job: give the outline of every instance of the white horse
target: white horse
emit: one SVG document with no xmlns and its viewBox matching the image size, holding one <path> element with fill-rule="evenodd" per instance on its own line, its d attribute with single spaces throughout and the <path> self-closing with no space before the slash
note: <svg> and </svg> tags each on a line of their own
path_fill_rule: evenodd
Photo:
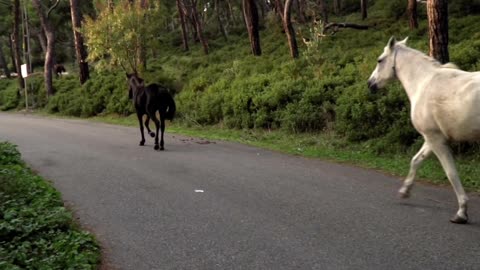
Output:
<svg viewBox="0 0 480 270">
<path fill-rule="evenodd" d="M 455 192 L 459 206 L 457 213 L 450 221 L 454 223 L 466 224 L 468 220 L 467 211 L 467 203 L 468 199 L 458 175 L 450 148 L 447 144 L 448 141 L 480 141 L 480 72 L 468 72 L 460 70 L 454 65 L 449 63 L 444 65 L 419 51 L 413 49 L 406 46 L 407 38 L 399 43 L 392 37 L 378 59 L 378 63 L 368 81 L 368 86 L 372 91 L 385 86 L 388 81 L 397 78 L 402 84 L 407 94 L 411 104 L 411 120 L 414 127 L 423 137 L 425 141 L 421 148 L 411 161 L 409 173 L 399 191 L 400 195 L 404 198 L 408 197 L 417 171 L 423 161 L 433 152 L 438 158 Z"/>
</svg>

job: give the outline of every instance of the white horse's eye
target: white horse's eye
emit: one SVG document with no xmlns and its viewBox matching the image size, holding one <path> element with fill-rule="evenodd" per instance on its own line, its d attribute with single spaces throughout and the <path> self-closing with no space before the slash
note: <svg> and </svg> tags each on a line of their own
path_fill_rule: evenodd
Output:
<svg viewBox="0 0 480 270">
<path fill-rule="evenodd" d="M 381 59 L 377 60 L 377 63 L 381 63 L 383 60 L 384 59 Z"/>
</svg>

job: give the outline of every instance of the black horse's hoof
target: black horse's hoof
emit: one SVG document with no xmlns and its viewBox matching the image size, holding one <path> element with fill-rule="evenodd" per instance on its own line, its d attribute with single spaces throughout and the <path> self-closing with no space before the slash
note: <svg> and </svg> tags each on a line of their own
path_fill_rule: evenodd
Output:
<svg viewBox="0 0 480 270">
<path fill-rule="evenodd" d="M 145 142 L 146 141 L 140 141 L 139 145 L 142 146 L 144 146 Z"/>
<path fill-rule="evenodd" d="M 155 145 L 154 148 L 155 150 L 159 150 L 160 149 L 159 145 Z"/>
<path fill-rule="evenodd" d="M 165 150 L 165 149 L 162 145 L 160 148 L 161 151 Z"/>
<path fill-rule="evenodd" d="M 152 138 L 155 137 L 155 133 L 154 132 L 150 132 L 149 134 Z"/>
<path fill-rule="evenodd" d="M 468 215 L 466 218 L 458 216 L 459 215 L 455 215 L 454 217 L 450 219 L 450 222 L 457 224 L 467 224 L 468 222 Z"/>
</svg>

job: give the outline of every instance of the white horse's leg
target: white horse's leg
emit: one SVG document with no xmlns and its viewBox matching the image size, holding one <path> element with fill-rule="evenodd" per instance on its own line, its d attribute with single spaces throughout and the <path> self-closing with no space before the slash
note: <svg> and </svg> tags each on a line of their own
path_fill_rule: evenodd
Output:
<svg viewBox="0 0 480 270">
<path fill-rule="evenodd" d="M 410 169 L 408 174 L 401 188 L 400 187 L 399 193 L 402 198 L 406 198 L 410 196 L 410 191 L 412 186 L 415 179 L 416 173 L 418 169 L 421 165 L 424 160 L 432 153 L 432 150 L 428 143 L 425 141 L 421 148 L 418 152 L 412 159 L 410 165 Z"/>
<path fill-rule="evenodd" d="M 444 140 L 437 142 L 429 142 L 432 149 L 438 158 L 449 180 L 452 185 L 458 201 L 459 209 L 454 217 L 450 221 L 454 223 L 460 223 L 462 224 L 467 223 L 468 219 L 467 210 L 467 204 L 468 198 L 461 183 L 458 173 L 455 166 L 454 161 L 450 148 L 446 145 Z"/>
</svg>

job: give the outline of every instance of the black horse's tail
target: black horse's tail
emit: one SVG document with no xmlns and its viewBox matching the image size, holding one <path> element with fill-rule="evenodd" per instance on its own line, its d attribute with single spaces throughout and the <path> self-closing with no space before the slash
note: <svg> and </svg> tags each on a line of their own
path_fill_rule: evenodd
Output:
<svg viewBox="0 0 480 270">
<path fill-rule="evenodd" d="M 176 105 L 174 100 L 171 94 L 169 92 L 166 96 L 166 101 L 168 106 L 168 110 L 167 110 L 165 118 L 169 120 L 173 120 L 176 110 Z"/>
</svg>

